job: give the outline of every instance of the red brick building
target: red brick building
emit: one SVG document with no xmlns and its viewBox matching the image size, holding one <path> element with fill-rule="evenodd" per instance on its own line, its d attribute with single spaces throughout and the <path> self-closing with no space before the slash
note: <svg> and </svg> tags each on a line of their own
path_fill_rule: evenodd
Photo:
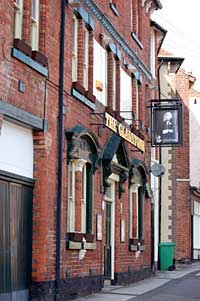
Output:
<svg viewBox="0 0 200 301">
<path fill-rule="evenodd" d="M 27 0 L 3 1 L 0 6 L 2 12 L 0 38 L 1 43 L 0 58 L 0 114 L 1 124 L 0 147 L 0 250 L 0 300 L 10 300 L 11 294 L 17 300 L 55 300 L 70 300 L 77 296 L 101 290 L 105 280 L 113 284 L 129 283 L 148 276 L 151 270 L 151 195 L 149 187 L 149 174 L 151 157 L 149 139 L 150 115 L 147 101 L 153 96 L 150 87 L 156 81 L 152 76 L 155 70 L 156 51 L 159 46 L 157 35 L 150 21 L 150 16 L 153 11 L 162 7 L 159 0 L 133 1 L 108 1 L 76 0 L 64 1 Z"/>
<path fill-rule="evenodd" d="M 193 232 L 192 228 L 191 209 L 193 204 L 190 198 L 190 183 L 191 179 L 190 174 L 190 148 L 192 148 L 189 135 L 190 131 L 190 124 L 189 119 L 191 98 L 194 93 L 193 86 L 195 82 L 195 78 L 191 74 L 186 72 L 182 69 L 180 69 L 183 59 L 175 56 L 167 52 L 162 50 L 159 56 L 159 61 L 163 64 L 161 68 L 161 91 L 162 99 L 168 99 L 172 101 L 179 98 L 182 102 L 182 132 L 183 136 L 182 141 L 182 145 L 177 147 L 162 147 L 162 162 L 164 165 L 166 170 L 165 174 L 162 178 L 161 209 L 161 217 L 160 234 L 161 242 L 175 242 L 175 252 L 174 257 L 177 262 L 180 261 L 184 263 L 191 260 L 192 240 Z"/>
</svg>

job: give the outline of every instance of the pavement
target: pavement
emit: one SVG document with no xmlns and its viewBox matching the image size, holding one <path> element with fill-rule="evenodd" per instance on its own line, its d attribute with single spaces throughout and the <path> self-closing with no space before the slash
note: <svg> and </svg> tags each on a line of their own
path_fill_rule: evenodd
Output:
<svg viewBox="0 0 200 301">
<path fill-rule="evenodd" d="M 172 301 L 194 301 L 200 300 L 200 261 L 195 263 L 185 264 L 180 264 L 176 265 L 176 269 L 172 271 L 158 271 L 151 277 L 137 282 L 127 286 L 105 286 L 100 293 L 92 294 L 86 297 L 77 298 L 76 301 L 124 301 L 131 300 L 135 301 L 139 300 Z M 194 295 L 194 299 L 189 297 Z M 179 290 L 179 294 L 177 293 Z"/>
</svg>

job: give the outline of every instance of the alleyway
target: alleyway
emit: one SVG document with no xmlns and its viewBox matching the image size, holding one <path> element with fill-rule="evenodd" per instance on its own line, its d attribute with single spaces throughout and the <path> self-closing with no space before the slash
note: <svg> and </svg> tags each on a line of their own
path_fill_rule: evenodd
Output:
<svg viewBox="0 0 200 301">
<path fill-rule="evenodd" d="M 96 294 L 83 298 L 75 299 L 78 301 L 96 301 L 94 300 L 103 301 L 128 301 L 126 300 L 143 301 L 151 300 L 160 301 L 191 301 L 200 300 L 200 263 L 196 263 L 189 265 L 191 264 L 178 265 L 175 271 L 158 272 L 156 276 L 139 282 L 132 285 L 124 287 L 120 286 L 116 286 L 105 288 L 100 294 Z"/>
</svg>

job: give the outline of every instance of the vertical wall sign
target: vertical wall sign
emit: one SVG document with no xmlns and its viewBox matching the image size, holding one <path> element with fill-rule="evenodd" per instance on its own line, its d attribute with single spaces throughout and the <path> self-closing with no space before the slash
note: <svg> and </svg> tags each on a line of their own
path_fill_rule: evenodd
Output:
<svg viewBox="0 0 200 301">
<path fill-rule="evenodd" d="M 182 102 L 179 100 L 174 101 L 170 100 L 163 100 L 156 103 L 152 101 L 151 109 L 152 123 L 151 121 L 152 135 L 152 146 L 160 145 L 163 146 L 177 146 L 182 144 Z"/>
</svg>

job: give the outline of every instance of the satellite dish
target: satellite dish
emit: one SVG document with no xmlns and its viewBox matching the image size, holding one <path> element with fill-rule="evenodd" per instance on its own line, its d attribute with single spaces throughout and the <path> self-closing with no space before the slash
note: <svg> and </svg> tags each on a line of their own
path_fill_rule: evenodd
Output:
<svg viewBox="0 0 200 301">
<path fill-rule="evenodd" d="M 159 177 L 165 174 L 165 168 L 162 164 L 154 163 L 151 167 L 151 171 L 154 176 Z"/>
</svg>

